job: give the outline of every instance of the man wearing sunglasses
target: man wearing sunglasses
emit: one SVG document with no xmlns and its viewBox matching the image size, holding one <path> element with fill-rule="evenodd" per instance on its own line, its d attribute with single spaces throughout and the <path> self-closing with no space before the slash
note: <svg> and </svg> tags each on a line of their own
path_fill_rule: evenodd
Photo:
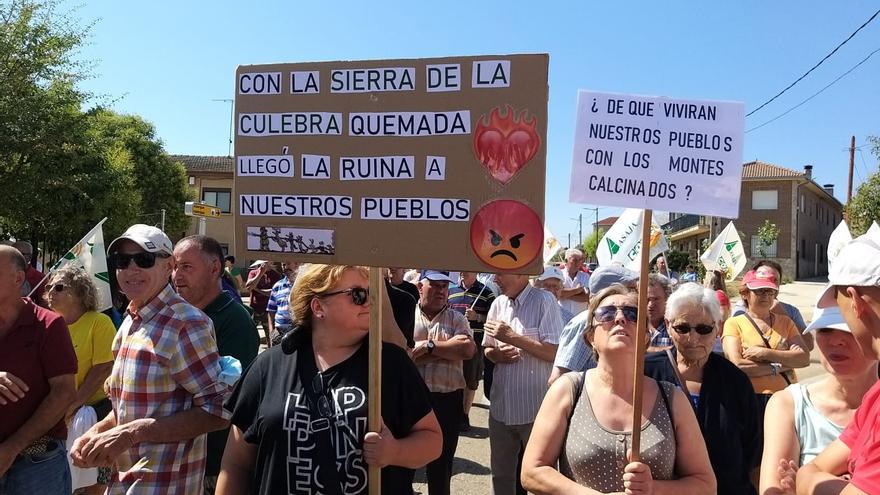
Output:
<svg viewBox="0 0 880 495">
<path fill-rule="evenodd" d="M 139 224 L 133 226 L 109 245 L 109 266 L 115 269 L 120 288 L 130 300 L 128 314 L 113 343 L 115 362 L 108 384 L 109 396 L 113 404 L 113 411 L 74 443 L 71 454 L 74 464 L 80 467 L 114 465 L 119 471 L 109 484 L 108 493 L 169 493 L 190 494 L 202 492 L 206 460 L 206 433 L 227 427 L 229 415 L 222 407 L 228 389 L 218 378 L 220 367 L 213 327 L 208 317 L 174 292 L 169 282 L 174 262 L 172 243 L 162 231 L 154 227 Z"/>
<path fill-rule="evenodd" d="M 0 245 L 0 493 L 16 495 L 23 494 L 69 495 L 72 489 L 69 466 L 66 457 L 65 440 L 68 432 L 62 416 L 75 398 L 77 362 L 68 327 L 59 315 L 37 306 L 30 299 L 21 297 L 21 287 L 24 283 L 27 264 L 20 252 L 9 246 Z"/>
</svg>

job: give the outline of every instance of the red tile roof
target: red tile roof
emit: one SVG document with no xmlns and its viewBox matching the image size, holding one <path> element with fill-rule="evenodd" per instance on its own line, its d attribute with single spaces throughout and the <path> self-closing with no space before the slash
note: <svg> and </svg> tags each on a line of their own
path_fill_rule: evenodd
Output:
<svg viewBox="0 0 880 495">
<path fill-rule="evenodd" d="M 599 221 L 598 224 L 600 226 L 610 226 L 614 224 L 617 221 L 619 217 L 618 216 L 614 216 L 612 217 L 608 217 Z"/>
<path fill-rule="evenodd" d="M 801 171 L 797 171 L 776 165 L 758 161 L 754 161 L 743 164 L 742 175 L 742 179 L 759 179 L 778 178 L 789 179 L 804 178 L 804 173 Z"/>
</svg>

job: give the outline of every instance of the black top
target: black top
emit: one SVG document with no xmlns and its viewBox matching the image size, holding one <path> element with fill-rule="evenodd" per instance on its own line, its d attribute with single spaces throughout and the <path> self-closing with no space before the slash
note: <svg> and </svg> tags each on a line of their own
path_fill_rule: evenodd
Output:
<svg viewBox="0 0 880 495">
<path fill-rule="evenodd" d="M 413 348 L 415 344 L 414 338 L 415 310 L 418 300 L 418 294 L 414 298 L 408 291 L 393 286 L 386 278 L 386 288 L 390 301 L 395 321 L 403 334 L 409 348 Z"/>
<path fill-rule="evenodd" d="M 321 488 L 327 483 L 340 482 L 342 495 L 366 494 L 368 466 L 362 455 L 363 438 L 367 430 L 368 346 L 366 341 L 350 358 L 321 373 L 324 385 L 332 400 L 335 419 L 329 422 L 329 433 L 337 461 L 338 473 L 323 472 L 315 444 L 316 438 L 328 438 L 328 432 L 316 430 L 328 422 L 311 406 L 303 386 L 311 387 L 317 372 L 311 343 L 307 342 L 291 355 L 284 354 L 281 346 L 275 346 L 260 354 L 238 383 L 225 407 L 232 412 L 231 422 L 243 432 L 246 441 L 257 446 L 257 457 L 249 493 L 265 495 L 281 493 L 333 493 Z M 416 423 L 431 411 L 427 389 L 415 366 L 402 349 L 390 344 L 383 344 L 382 413 L 385 423 L 396 438 L 406 437 Z M 381 469 L 382 494 L 412 494 L 413 470 L 393 466 Z"/>
<path fill-rule="evenodd" d="M 760 463 L 760 444 L 762 427 L 759 423 L 758 408 L 753 387 L 747 375 L 723 357 L 715 353 L 711 353 L 703 371 L 703 378 L 696 415 L 705 441 L 712 466 L 717 480 L 718 495 L 753 495 L 757 492 L 750 481 L 749 472 Z M 647 354 L 645 361 L 645 374 L 649 377 L 678 385 L 677 377 L 665 352 Z"/>
<path fill-rule="evenodd" d="M 401 291 L 402 290 L 406 292 L 412 296 L 414 300 L 418 301 L 420 298 L 420 294 L 418 289 L 416 285 L 405 280 L 398 284 L 393 286 Z"/>
</svg>

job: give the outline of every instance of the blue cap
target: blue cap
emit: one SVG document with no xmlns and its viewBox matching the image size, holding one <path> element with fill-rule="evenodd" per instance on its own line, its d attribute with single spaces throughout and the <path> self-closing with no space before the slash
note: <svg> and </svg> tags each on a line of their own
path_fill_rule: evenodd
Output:
<svg viewBox="0 0 880 495">
<path fill-rule="evenodd" d="M 450 277 L 448 271 L 426 270 L 422 270 L 419 277 L 419 280 L 423 280 L 426 279 L 432 281 L 438 281 L 452 283 L 456 283 Z"/>
<path fill-rule="evenodd" d="M 595 294 L 608 287 L 616 283 L 628 286 L 638 283 L 639 273 L 617 265 L 610 265 L 608 266 L 601 266 L 594 270 L 590 277 L 589 284 L 589 288 L 590 294 Z"/>
</svg>

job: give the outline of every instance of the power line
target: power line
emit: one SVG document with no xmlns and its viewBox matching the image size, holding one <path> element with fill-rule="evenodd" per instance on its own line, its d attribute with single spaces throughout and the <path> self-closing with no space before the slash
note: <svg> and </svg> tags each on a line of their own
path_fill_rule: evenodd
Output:
<svg viewBox="0 0 880 495">
<path fill-rule="evenodd" d="M 815 93 L 789 109 L 777 116 L 759 125 L 749 129 L 745 132 L 747 133 L 760 128 L 775 121 L 801 106 L 820 94 L 846 76 L 867 61 L 871 57 L 878 52 L 880 52 L 880 47 L 869 54 L 863 59 L 824 87 Z"/>
<path fill-rule="evenodd" d="M 746 117 L 750 116 L 764 107 L 773 101 L 795 85 L 803 79 L 830 57 L 849 41 L 862 29 L 872 21 L 880 14 L 880 10 L 878 10 L 866 21 L 842 42 L 838 45 L 828 54 L 806 72 L 793 82 L 781 91 L 758 107 L 747 114 Z"/>
</svg>

